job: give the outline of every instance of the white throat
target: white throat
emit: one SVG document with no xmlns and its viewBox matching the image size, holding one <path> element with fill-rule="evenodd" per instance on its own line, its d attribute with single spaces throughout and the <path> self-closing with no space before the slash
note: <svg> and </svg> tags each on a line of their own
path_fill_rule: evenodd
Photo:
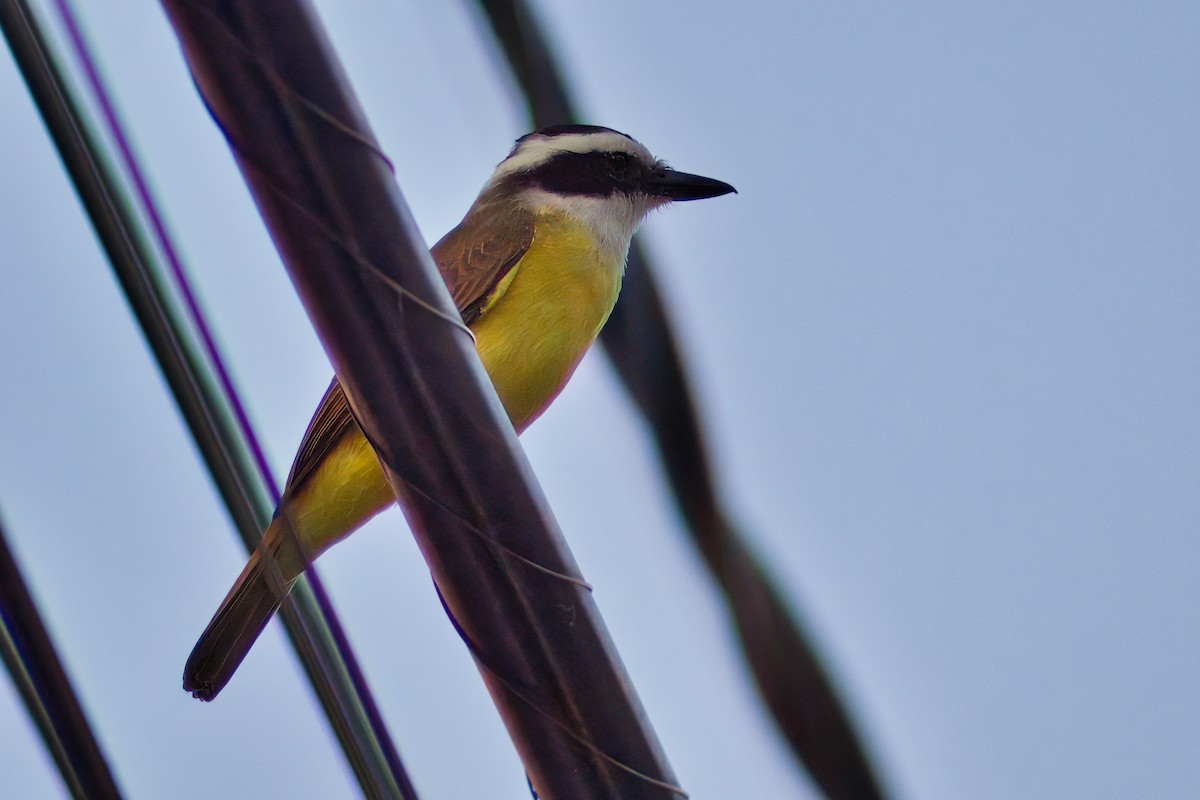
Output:
<svg viewBox="0 0 1200 800">
<path fill-rule="evenodd" d="M 539 189 L 527 189 L 522 194 L 522 199 L 530 209 L 536 211 L 550 208 L 569 215 L 587 225 L 595 237 L 599 250 L 608 258 L 619 258 L 623 264 L 633 234 L 646 214 L 661 203 L 645 197 L 632 197 L 618 193 L 603 197 L 584 195 L 563 195 Z"/>
</svg>

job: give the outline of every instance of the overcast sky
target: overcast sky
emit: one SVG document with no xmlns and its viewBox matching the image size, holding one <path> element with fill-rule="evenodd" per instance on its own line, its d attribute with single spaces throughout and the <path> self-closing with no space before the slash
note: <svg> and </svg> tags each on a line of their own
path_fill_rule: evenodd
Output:
<svg viewBox="0 0 1200 800">
<path fill-rule="evenodd" d="M 681 334 L 730 504 L 826 651 L 888 785 L 899 798 L 1186 798 L 1200 785 L 1200 499 L 1200 6 L 1194 3 L 816 4 L 542 0 L 540 8 L 591 121 L 628 132 L 677 167 L 733 182 L 739 195 L 667 209 L 644 226 Z M 0 375 L 0 514 L 123 788 L 133 797 L 342 797 L 357 791 L 277 625 L 272 625 L 217 703 L 201 706 L 180 689 L 182 662 L 245 558 L 8 56 L 0 56 Z M 681 534 L 640 423 L 599 355 L 588 358 L 559 402 L 522 439 L 681 782 L 697 798 L 813 796 L 761 713 L 732 643 L 718 597 Z M 331 372 L 220 136 L 200 105 L 162 11 L 154 3 L 83 0 L 84 19 L 280 477 Z M 423 798 L 528 798 L 523 773 L 468 654 L 447 622 L 401 517 L 392 511 L 322 559 L 321 569 Z M 432 242 L 458 221 L 491 169 L 527 125 L 466 3 L 317 3 L 422 230 Z M 5 677 L 0 679 L 0 795 L 58 797 L 62 786 Z"/>
</svg>

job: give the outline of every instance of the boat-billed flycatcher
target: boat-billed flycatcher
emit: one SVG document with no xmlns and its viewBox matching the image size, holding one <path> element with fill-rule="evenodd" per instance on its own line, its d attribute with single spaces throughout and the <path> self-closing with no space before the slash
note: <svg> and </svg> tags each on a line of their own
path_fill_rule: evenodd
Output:
<svg viewBox="0 0 1200 800">
<path fill-rule="evenodd" d="M 556 398 L 607 319 L 619 293 L 631 236 L 647 212 L 673 201 L 715 197 L 735 190 L 724 182 L 672 170 L 631 137 L 603 127 L 573 125 L 548 128 L 522 137 L 495 170 L 460 224 L 435 245 L 431 251 L 463 320 L 475 334 L 478 353 L 518 434 Z M 274 518 L 255 552 L 197 643 L 185 666 L 184 688 L 200 699 L 211 700 L 226 684 L 298 576 L 318 555 L 395 501 L 376 456 L 351 415 L 343 389 L 334 378 L 304 436 Z"/>
</svg>

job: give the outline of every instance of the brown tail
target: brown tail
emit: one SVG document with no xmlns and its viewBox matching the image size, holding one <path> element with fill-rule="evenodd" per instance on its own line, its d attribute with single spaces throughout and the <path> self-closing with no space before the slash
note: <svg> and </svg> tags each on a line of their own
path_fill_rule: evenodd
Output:
<svg viewBox="0 0 1200 800">
<path fill-rule="evenodd" d="M 305 561 L 284 517 L 280 514 L 269 526 L 261 542 L 196 644 L 185 665 L 183 688 L 202 700 L 212 700 L 228 682 L 306 565 Z"/>
</svg>

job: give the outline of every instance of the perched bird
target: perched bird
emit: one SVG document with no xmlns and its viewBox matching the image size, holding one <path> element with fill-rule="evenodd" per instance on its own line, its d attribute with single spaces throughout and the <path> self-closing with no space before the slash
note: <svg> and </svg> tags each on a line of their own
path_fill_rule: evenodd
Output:
<svg viewBox="0 0 1200 800">
<path fill-rule="evenodd" d="M 736 191 L 724 182 L 672 170 L 631 137 L 604 127 L 569 125 L 548 128 L 523 136 L 497 167 L 460 224 L 435 245 L 431 252 L 463 320 L 475 334 L 478 354 L 518 434 L 525 429 L 560 392 L 610 314 L 618 296 L 632 234 L 649 211 L 674 201 L 714 197 Z M 304 435 L 276 513 L 262 540 L 194 648 L 185 666 L 184 688 L 198 698 L 210 701 L 226 684 L 298 576 L 328 547 L 344 538 L 395 500 L 376 456 L 353 419 L 344 392 L 335 377 Z"/>
</svg>

